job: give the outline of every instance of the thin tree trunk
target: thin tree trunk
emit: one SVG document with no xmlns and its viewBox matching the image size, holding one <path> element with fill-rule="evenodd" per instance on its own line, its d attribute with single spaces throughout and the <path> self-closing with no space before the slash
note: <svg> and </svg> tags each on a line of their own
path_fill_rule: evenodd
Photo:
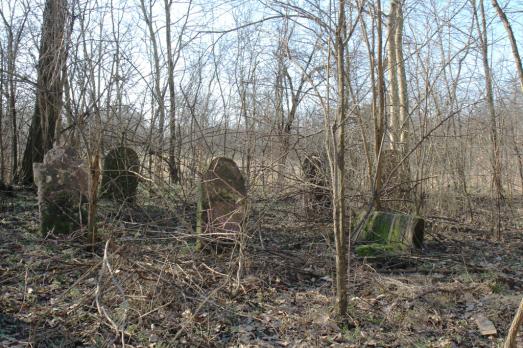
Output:
<svg viewBox="0 0 523 348">
<path fill-rule="evenodd" d="M 391 0 L 388 27 L 388 54 L 389 80 L 389 96 L 390 94 L 389 107 L 389 121 L 391 145 L 391 149 L 395 150 L 399 150 L 400 138 L 400 101 L 398 81 L 398 66 L 397 68 L 398 61 L 395 36 L 397 25 L 396 20 L 398 3 L 397 5 L 397 0 Z"/>
<path fill-rule="evenodd" d="M 15 176 L 18 169 L 18 128 L 17 121 L 16 98 L 16 84 L 15 80 L 16 66 L 15 62 L 16 58 L 16 55 L 14 47 L 14 37 L 12 32 L 12 28 L 9 29 L 8 48 L 8 58 L 7 62 L 8 78 L 8 112 L 10 116 L 12 128 L 11 158 L 12 160 L 12 177 Z"/>
<path fill-rule="evenodd" d="M 154 97 L 154 101 L 158 106 L 157 110 L 159 117 L 158 125 L 159 129 L 159 153 L 163 155 L 163 145 L 165 121 L 165 111 L 163 99 L 163 95 L 160 83 L 161 81 L 160 56 L 158 44 L 152 20 L 152 5 L 149 6 L 149 10 L 148 12 L 145 6 L 145 0 L 141 0 L 140 3 L 142 11 L 148 30 L 152 47 L 154 75 L 154 89 L 153 93 Z"/>
<path fill-rule="evenodd" d="M 347 319 L 348 303 L 348 256 L 347 237 L 345 234 L 345 185 L 344 181 L 345 173 L 345 127 L 346 105 L 345 80 L 345 58 L 344 60 L 346 26 L 345 19 L 345 0 L 339 0 L 339 17 L 335 35 L 335 44 L 337 71 L 337 86 L 338 96 L 336 119 L 333 126 L 334 136 L 334 152 L 332 157 L 333 195 L 333 208 L 334 230 L 336 250 L 336 309 L 337 313 L 341 319 Z"/>
<path fill-rule="evenodd" d="M 523 65 L 519 53 L 515 37 L 511 26 L 505 13 L 499 5 L 497 0 L 491 0 L 493 6 L 496 10 L 507 32 L 508 36 L 511 46 L 512 52 L 514 59 L 520 82 L 520 88 L 523 93 Z"/>
<path fill-rule="evenodd" d="M 396 51 L 397 67 L 398 73 L 397 73 L 399 93 L 399 127 L 400 125 L 399 134 L 400 132 L 399 139 L 400 147 L 402 155 L 406 155 L 408 148 L 408 125 L 409 112 L 408 95 L 406 75 L 405 64 L 403 52 L 403 8 L 402 3 L 400 0 L 397 4 L 396 13 L 396 25 L 394 38 Z"/>
<path fill-rule="evenodd" d="M 4 73 L 3 74 L 4 68 L 4 52 L 0 43 L 0 69 L 3 73 L 0 73 L 0 183 L 5 182 L 6 180 L 5 175 L 6 171 L 5 164 L 4 141 L 3 123 L 4 121 Z"/>
<path fill-rule="evenodd" d="M 374 197 L 375 195 L 374 205 L 376 209 L 381 209 L 380 195 L 383 184 L 382 157 L 381 155 L 384 138 L 385 114 L 385 85 L 383 61 L 383 51 L 382 53 L 383 46 L 382 37 L 383 39 L 381 4 L 381 0 L 377 0 L 377 11 L 376 15 L 377 23 L 377 66 L 378 84 L 377 88 L 378 104 L 377 113 L 375 119 L 375 145 L 376 167 L 375 190 Z"/>
<path fill-rule="evenodd" d="M 482 60 L 485 77 L 486 96 L 491 132 L 490 136 L 492 145 L 492 157 L 493 179 L 494 188 L 497 207 L 496 235 L 498 239 L 501 239 L 501 206 L 503 198 L 503 192 L 502 179 L 501 175 L 502 171 L 501 157 L 496 114 L 494 104 L 492 76 L 488 60 L 488 52 L 487 29 L 485 12 L 484 7 L 484 1 L 480 0 L 480 7 L 481 19 L 477 16 L 477 10 L 475 4 L 475 0 L 473 0 L 474 12 L 477 19 L 477 27 L 480 40 L 480 45 L 482 56 Z M 480 26 L 480 20 L 481 20 L 481 29 Z"/>
<path fill-rule="evenodd" d="M 174 75 L 174 65 L 171 40 L 172 40 L 171 31 L 171 10 L 172 0 L 164 0 L 166 19 L 166 34 L 167 54 L 168 74 L 169 106 L 169 167 L 170 179 L 172 183 L 179 183 L 178 166 L 176 156 L 176 105 Z"/>
<path fill-rule="evenodd" d="M 523 297 L 518 308 L 518 309 L 509 329 L 504 345 L 504 348 L 516 348 L 517 344 L 516 340 L 517 338 L 518 329 L 523 325 Z"/>
</svg>

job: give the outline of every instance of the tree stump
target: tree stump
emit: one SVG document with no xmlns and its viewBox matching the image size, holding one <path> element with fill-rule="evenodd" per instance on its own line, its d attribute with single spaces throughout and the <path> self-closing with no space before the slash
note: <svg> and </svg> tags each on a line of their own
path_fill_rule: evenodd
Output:
<svg viewBox="0 0 523 348">
<path fill-rule="evenodd" d="M 315 155 L 305 156 L 302 165 L 303 179 L 308 185 L 307 189 L 304 195 L 305 209 L 307 217 L 311 219 L 316 219 L 322 216 L 329 216 L 331 207 L 331 197 L 327 175 L 326 165 L 319 156 Z"/>
<path fill-rule="evenodd" d="M 239 235 L 243 232 L 243 224 L 246 212 L 246 201 L 247 191 L 244 178 L 235 162 L 231 159 L 223 157 L 219 157 L 212 160 L 207 171 L 203 174 L 201 182 L 199 186 L 199 194 L 197 214 L 197 223 L 196 230 L 198 237 L 198 247 L 201 248 L 210 244 L 217 246 L 223 246 L 236 244 Z"/>
<path fill-rule="evenodd" d="M 33 169 L 34 177 L 38 190 L 38 198 L 40 218 L 40 230 L 44 236 L 51 231 L 57 234 L 69 233 L 80 226 L 81 223 L 86 222 L 81 205 L 87 195 L 88 185 L 88 174 L 82 161 L 78 159 L 75 150 L 71 148 L 56 147 L 48 151 L 44 158 L 43 163 L 33 163 Z"/>
<path fill-rule="evenodd" d="M 137 154 L 133 149 L 126 147 L 117 147 L 106 154 L 104 161 L 103 175 L 102 182 L 102 192 L 101 197 L 105 197 L 117 202 L 124 203 L 135 203 L 139 179 L 137 173 L 139 170 L 139 159 Z"/>
<path fill-rule="evenodd" d="M 357 241 L 365 241 L 367 244 L 356 247 L 356 253 L 360 256 L 371 256 L 383 253 L 400 252 L 415 248 L 420 248 L 423 246 L 425 222 L 421 217 L 410 215 L 376 211 L 371 214 L 362 231 L 357 237 Z"/>
</svg>

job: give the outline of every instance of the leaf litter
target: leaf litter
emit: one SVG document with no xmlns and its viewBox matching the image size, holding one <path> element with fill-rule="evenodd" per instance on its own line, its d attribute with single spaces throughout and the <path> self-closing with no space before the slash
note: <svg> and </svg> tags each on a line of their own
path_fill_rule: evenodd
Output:
<svg viewBox="0 0 523 348">
<path fill-rule="evenodd" d="M 258 215 L 243 258 L 243 276 L 237 279 L 237 253 L 201 253 L 194 250 L 194 236 L 169 224 L 153 225 L 138 216 L 129 217 L 138 212 L 130 210 L 118 216 L 111 211 L 100 217 L 104 232 L 112 241 L 106 245 L 102 242 L 92 250 L 86 247 L 80 232 L 71 236 L 42 238 L 37 233 L 37 207 L 33 195 L 20 193 L 9 201 L 0 215 L 0 347 L 85 347 L 112 346 L 143 347 L 199 346 L 286 347 L 466 347 L 491 347 L 500 345 L 519 302 L 523 286 L 523 237 L 521 231 L 507 226 L 503 243 L 485 239 L 485 233 L 471 225 L 466 228 L 440 218 L 429 219 L 429 233 L 424 251 L 390 259 L 352 258 L 350 274 L 350 327 L 339 325 L 334 318 L 334 254 L 329 224 L 305 222 L 276 209 Z M 483 335 L 477 325 L 478 315 L 496 328 L 496 334 Z"/>
</svg>

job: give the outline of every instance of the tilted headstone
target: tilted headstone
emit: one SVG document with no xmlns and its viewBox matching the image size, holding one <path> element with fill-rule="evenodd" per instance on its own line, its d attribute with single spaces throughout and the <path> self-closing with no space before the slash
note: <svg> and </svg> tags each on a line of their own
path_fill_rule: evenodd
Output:
<svg viewBox="0 0 523 348">
<path fill-rule="evenodd" d="M 308 184 L 305 194 L 305 204 L 307 216 L 312 217 L 318 217 L 318 215 L 324 215 L 330 213 L 331 202 L 331 198 L 327 176 L 326 165 L 318 155 L 309 155 L 304 158 L 302 165 L 302 169 L 304 181 Z"/>
<path fill-rule="evenodd" d="M 64 233 L 68 233 L 78 228 L 81 222 L 87 222 L 82 216 L 81 203 L 87 197 L 88 187 L 88 173 L 84 165 L 82 160 L 78 159 L 77 153 L 74 149 L 65 147 L 55 147 L 46 153 L 44 157 L 43 163 L 33 163 L 34 182 L 38 188 L 38 198 L 40 218 L 40 228 L 44 236 L 51 231 L 57 234 Z"/>
<path fill-rule="evenodd" d="M 418 216 L 379 211 L 374 211 L 368 217 L 360 233 L 355 236 L 357 240 L 367 242 L 367 244 L 361 245 L 356 247 L 356 253 L 361 256 L 373 256 L 381 254 L 397 253 L 405 251 L 409 249 L 418 249 L 423 247 L 425 223 L 424 219 Z"/>
<path fill-rule="evenodd" d="M 137 154 L 133 149 L 126 147 L 118 147 L 108 152 L 104 160 L 102 184 L 102 196 L 120 202 L 134 203 L 136 196 L 139 179 L 137 173 L 139 170 L 139 159 Z"/>
<path fill-rule="evenodd" d="M 197 231 L 200 247 L 208 241 L 221 245 L 234 244 L 242 230 L 246 212 L 245 205 L 245 200 L 247 195 L 247 191 L 244 178 L 235 162 L 231 159 L 223 157 L 219 157 L 212 160 L 207 171 L 204 173 L 199 189 L 199 194 L 197 218 Z"/>
</svg>

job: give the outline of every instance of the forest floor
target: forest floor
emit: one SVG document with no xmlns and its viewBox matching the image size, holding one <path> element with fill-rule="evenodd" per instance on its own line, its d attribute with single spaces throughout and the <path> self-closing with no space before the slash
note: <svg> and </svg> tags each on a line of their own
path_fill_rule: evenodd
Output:
<svg viewBox="0 0 523 348">
<path fill-rule="evenodd" d="M 306 222 L 285 210 L 289 203 L 282 203 L 279 210 L 271 203 L 254 205 L 247 249 L 241 258 L 234 252 L 211 253 L 195 251 L 189 227 L 177 222 L 169 211 L 152 206 L 119 209 L 106 204 L 100 207 L 100 233 L 111 237 L 111 243 L 87 247 L 83 231 L 67 237 L 48 236 L 44 239 L 38 232 L 38 210 L 34 194 L 18 191 L 14 197 L 0 197 L 0 347 L 108 347 L 124 345 L 128 347 L 215 346 L 280 347 L 500 347 L 523 292 L 523 253 L 522 208 L 504 217 L 504 240 L 500 242 L 485 237 L 491 234 L 481 223 L 469 224 L 441 217 L 428 219 L 425 248 L 419 252 L 391 258 L 371 259 L 351 258 L 350 289 L 350 325 L 341 327 L 334 321 L 334 253 L 328 224 Z M 497 330 L 497 335 L 482 336 L 476 322 L 478 315 L 488 318 Z M 244 271 L 239 282 L 236 272 L 240 260 Z"/>
</svg>

